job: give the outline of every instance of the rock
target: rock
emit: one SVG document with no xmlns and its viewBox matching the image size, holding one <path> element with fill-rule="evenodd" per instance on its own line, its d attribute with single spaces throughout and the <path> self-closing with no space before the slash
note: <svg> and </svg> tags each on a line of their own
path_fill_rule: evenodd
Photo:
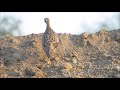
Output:
<svg viewBox="0 0 120 90">
<path fill-rule="evenodd" d="M 116 40 L 116 41 L 120 42 L 120 33 L 117 33 Z"/>
<path fill-rule="evenodd" d="M 107 43 L 110 44 L 111 40 L 110 41 L 110 37 L 107 38 Z"/>
<path fill-rule="evenodd" d="M 35 74 L 36 73 L 32 71 L 34 70 L 27 68 L 25 70 L 25 74 L 30 76 L 34 76 Z"/>
<path fill-rule="evenodd" d="M 58 61 L 59 61 L 60 58 L 59 57 L 55 57 L 55 60 Z"/>
<path fill-rule="evenodd" d="M 13 55 L 13 57 L 20 60 L 21 59 L 23 59 L 21 57 L 23 56 L 19 53 L 17 52 L 16 51 Z"/>
<path fill-rule="evenodd" d="M 19 77 L 20 76 L 19 72 L 11 71 L 7 73 L 8 76 Z"/>
<path fill-rule="evenodd" d="M 104 35 L 108 35 L 108 29 L 106 28 L 104 28 L 99 31 L 99 35 L 104 36 Z"/>
<path fill-rule="evenodd" d="M 15 62 L 12 60 L 5 60 L 4 63 L 5 66 L 10 66 L 14 64 Z"/>
<path fill-rule="evenodd" d="M 73 51 L 71 55 L 71 57 L 76 57 L 78 60 L 79 56 L 78 53 L 75 51 Z"/>
<path fill-rule="evenodd" d="M 115 75 L 116 78 L 120 78 L 120 73 L 118 74 Z"/>
<path fill-rule="evenodd" d="M 82 33 L 82 37 L 83 39 L 87 39 L 88 38 L 88 34 L 89 33 L 86 32 Z"/>
<path fill-rule="evenodd" d="M 26 68 L 25 71 L 26 75 L 32 76 L 34 78 L 41 78 L 46 76 L 44 75 L 43 71 L 36 67 L 28 67 L 30 68 Z"/>
<path fill-rule="evenodd" d="M 86 32 L 82 33 L 83 46 L 86 46 L 87 44 L 88 38 L 88 34 L 89 33 Z"/>
<path fill-rule="evenodd" d="M 72 60 L 75 65 L 77 62 L 77 61 L 74 57 Z"/>
<path fill-rule="evenodd" d="M 65 57 L 64 56 L 64 60 L 69 61 L 72 59 Z"/>
<path fill-rule="evenodd" d="M 53 65 L 55 68 L 60 68 L 60 64 L 57 62 L 58 63 L 54 62 Z"/>
<path fill-rule="evenodd" d="M 42 78 L 46 76 L 42 73 L 44 72 L 37 72 L 36 71 L 35 76 L 32 77 L 38 78 Z"/>
<path fill-rule="evenodd" d="M 8 78 L 10 77 L 6 74 L 0 74 L 0 78 Z"/>
<path fill-rule="evenodd" d="M 120 66 L 116 66 L 115 69 L 118 71 L 120 71 Z"/>
<path fill-rule="evenodd" d="M 64 68 L 68 70 L 72 69 L 72 64 L 68 62 L 65 62 L 63 65 Z"/>
</svg>

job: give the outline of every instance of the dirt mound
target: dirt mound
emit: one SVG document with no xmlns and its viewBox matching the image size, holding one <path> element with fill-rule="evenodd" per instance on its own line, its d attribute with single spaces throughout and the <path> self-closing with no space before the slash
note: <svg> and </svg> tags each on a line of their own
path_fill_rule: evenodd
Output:
<svg viewBox="0 0 120 90">
<path fill-rule="evenodd" d="M 51 60 L 51 64 L 47 63 L 48 59 L 43 49 L 42 44 L 42 33 L 38 34 L 34 34 L 23 36 L 15 36 L 7 35 L 1 38 L 0 39 L 0 77 L 3 78 L 69 78 L 67 77 L 76 78 L 84 78 L 88 77 L 93 78 L 107 78 L 111 77 L 116 78 L 120 78 L 120 29 L 116 30 L 108 31 L 104 29 L 93 34 L 89 34 L 86 32 L 82 34 L 78 35 L 66 34 L 58 34 L 59 40 L 60 41 L 58 46 L 56 49 L 56 53 L 57 51 L 58 55 L 55 59 Z"/>
</svg>

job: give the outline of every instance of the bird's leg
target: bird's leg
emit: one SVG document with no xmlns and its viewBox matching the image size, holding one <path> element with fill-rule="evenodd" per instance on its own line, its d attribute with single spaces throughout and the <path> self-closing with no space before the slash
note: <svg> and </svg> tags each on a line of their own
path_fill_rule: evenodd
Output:
<svg viewBox="0 0 120 90">
<path fill-rule="evenodd" d="M 47 64 L 51 65 L 51 62 L 49 57 L 47 63 Z"/>
</svg>

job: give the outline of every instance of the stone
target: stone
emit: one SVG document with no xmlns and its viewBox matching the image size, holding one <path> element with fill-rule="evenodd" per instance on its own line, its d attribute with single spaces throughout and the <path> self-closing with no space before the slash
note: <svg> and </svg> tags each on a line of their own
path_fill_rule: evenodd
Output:
<svg viewBox="0 0 120 90">
<path fill-rule="evenodd" d="M 58 61 L 59 61 L 60 58 L 59 57 L 55 57 L 55 60 Z"/>
<path fill-rule="evenodd" d="M 89 33 L 86 32 L 82 33 L 82 37 L 83 39 L 87 39 L 88 38 L 88 34 Z"/>
<path fill-rule="evenodd" d="M 72 64 L 68 62 L 65 62 L 63 65 L 64 68 L 68 70 L 72 69 Z"/>
<path fill-rule="evenodd" d="M 115 69 L 118 71 L 120 71 L 120 66 L 116 66 Z"/>
<path fill-rule="evenodd" d="M 33 69 L 26 68 L 25 70 L 25 74 L 30 76 L 34 76 L 35 74 L 36 73 L 31 70 Z"/>
<path fill-rule="evenodd" d="M 36 72 L 35 74 L 35 78 L 41 78 L 45 77 L 43 73 L 44 72 Z"/>
<path fill-rule="evenodd" d="M 77 61 L 74 57 L 72 60 L 75 65 L 77 62 Z"/>
</svg>

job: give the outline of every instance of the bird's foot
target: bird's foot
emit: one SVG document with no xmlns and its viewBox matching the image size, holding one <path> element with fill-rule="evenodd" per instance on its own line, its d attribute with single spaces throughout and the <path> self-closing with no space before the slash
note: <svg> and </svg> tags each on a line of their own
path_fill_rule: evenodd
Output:
<svg viewBox="0 0 120 90">
<path fill-rule="evenodd" d="M 51 65 L 51 63 L 50 59 L 48 59 L 47 64 Z"/>
</svg>

